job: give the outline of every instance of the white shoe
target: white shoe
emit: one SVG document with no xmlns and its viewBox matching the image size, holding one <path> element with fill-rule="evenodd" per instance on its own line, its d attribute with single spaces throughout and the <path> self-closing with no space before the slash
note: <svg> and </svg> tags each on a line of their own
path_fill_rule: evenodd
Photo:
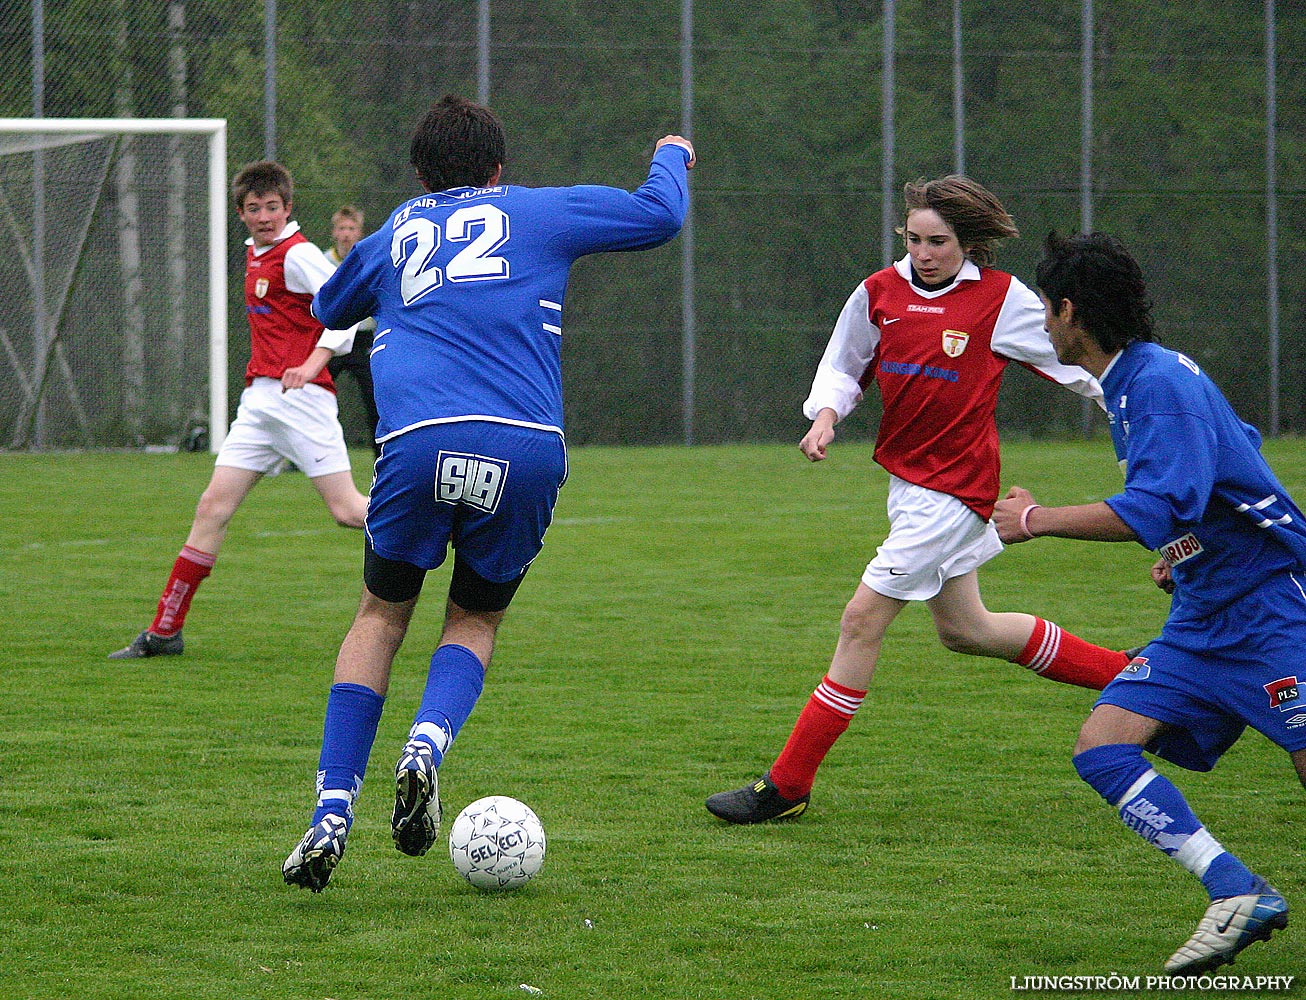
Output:
<svg viewBox="0 0 1306 1000">
<path fill-rule="evenodd" d="M 1288 922 L 1288 904 L 1285 898 L 1262 878 L 1258 877 L 1252 893 L 1212 901 L 1190 939 L 1170 958 L 1165 967 L 1167 972 L 1196 973 L 1206 972 L 1233 961 L 1238 953 L 1256 941 L 1269 939 L 1273 930 L 1285 928 Z"/>
</svg>

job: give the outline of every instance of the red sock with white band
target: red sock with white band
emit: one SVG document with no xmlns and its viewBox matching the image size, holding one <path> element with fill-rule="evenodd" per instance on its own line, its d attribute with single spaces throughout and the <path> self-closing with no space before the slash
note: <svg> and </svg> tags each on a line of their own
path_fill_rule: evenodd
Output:
<svg viewBox="0 0 1306 1000">
<path fill-rule="evenodd" d="M 1093 645 L 1063 630 L 1054 623 L 1036 617 L 1033 634 L 1015 662 L 1050 680 L 1100 690 L 1110 682 L 1129 661 L 1124 653 Z"/>
<path fill-rule="evenodd" d="M 189 546 L 184 545 L 173 567 L 158 604 L 155 618 L 148 630 L 157 635 L 167 637 L 173 636 L 181 630 L 195 592 L 201 582 L 209 575 L 216 560 L 216 555 L 204 552 Z"/>
<path fill-rule="evenodd" d="M 852 718 L 865 699 L 867 691 L 852 689 L 831 680 L 827 675 L 811 695 L 798 720 L 784 748 L 770 770 L 770 778 L 785 799 L 799 799 L 810 792 L 816 772 L 835 741 L 846 731 Z"/>
</svg>

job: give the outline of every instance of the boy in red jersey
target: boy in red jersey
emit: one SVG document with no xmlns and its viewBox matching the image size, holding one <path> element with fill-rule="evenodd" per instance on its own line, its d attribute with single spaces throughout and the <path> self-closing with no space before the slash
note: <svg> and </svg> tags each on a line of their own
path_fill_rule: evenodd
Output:
<svg viewBox="0 0 1306 1000">
<path fill-rule="evenodd" d="M 182 627 L 196 589 L 211 572 L 231 517 L 262 476 L 277 473 L 288 460 L 306 473 L 340 526 L 362 528 L 368 500 L 354 485 L 327 361 L 350 350 L 354 330 L 328 331 L 310 315 L 311 298 L 335 269 L 291 220 L 293 185 L 289 172 L 279 164 L 262 160 L 244 167 L 233 180 L 232 192 L 237 214 L 248 230 L 244 297 L 251 330 L 251 356 L 238 412 L 216 458 L 212 477 L 198 504 L 190 532 L 165 585 L 152 623 L 126 647 L 108 655 L 111 660 L 180 654 L 183 650 Z"/>
<path fill-rule="evenodd" d="M 1092 645 L 1031 614 L 989 612 L 982 602 L 976 570 L 1003 549 L 990 519 L 999 491 L 999 454 L 995 410 L 1002 374 L 1011 360 L 1100 403 L 1102 390 L 1086 370 L 1060 364 L 1044 327 L 1041 300 L 1019 280 L 990 266 L 998 241 L 1019 236 L 1012 219 L 995 196 L 970 178 L 955 175 L 906 185 L 904 236 L 909 255 L 866 279 L 846 301 L 803 409 L 813 424 L 798 446 L 811 462 L 824 461 L 836 424 L 854 409 L 870 382 L 878 384 L 884 405 L 874 457 L 890 474 L 890 534 L 867 567 L 842 617 L 839 638 L 828 673 L 810 697 L 786 745 L 768 773 L 747 787 L 710 796 L 706 808 L 734 824 L 798 816 L 807 806 L 817 768 L 865 699 L 887 628 L 909 600 L 926 602 L 943 645 L 953 651 L 1012 660 L 1049 679 L 1101 690 L 1129 662 L 1126 654 Z"/>
</svg>

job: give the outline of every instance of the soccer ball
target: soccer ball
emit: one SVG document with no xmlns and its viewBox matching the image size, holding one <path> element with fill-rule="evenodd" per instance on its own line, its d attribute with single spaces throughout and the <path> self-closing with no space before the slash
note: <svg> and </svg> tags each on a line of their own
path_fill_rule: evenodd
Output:
<svg viewBox="0 0 1306 1000">
<path fill-rule="evenodd" d="M 485 890 L 514 889 L 523 885 L 540 871 L 545 857 L 545 833 L 538 817 L 527 805 L 509 796 L 493 795 L 473 801 L 454 819 L 449 836 L 449 852 L 455 869 L 473 886 Z"/>
</svg>

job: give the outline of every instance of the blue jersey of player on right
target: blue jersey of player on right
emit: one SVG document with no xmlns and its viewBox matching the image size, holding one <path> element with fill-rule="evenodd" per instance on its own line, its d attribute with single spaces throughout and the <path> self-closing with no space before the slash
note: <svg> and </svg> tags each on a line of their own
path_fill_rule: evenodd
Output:
<svg viewBox="0 0 1306 1000">
<path fill-rule="evenodd" d="M 1105 502 L 1146 546 L 1158 552 L 1173 584 L 1173 601 L 1161 636 L 1105 690 L 1100 703 L 1119 705 L 1174 725 L 1153 747 L 1158 754 L 1189 768 L 1209 770 L 1249 721 L 1290 751 L 1306 744 L 1305 701 L 1299 693 L 1271 705 L 1266 693 L 1292 673 L 1306 634 L 1306 519 L 1259 452 L 1260 434 L 1239 419 L 1213 382 L 1186 356 L 1152 342 L 1135 341 L 1122 350 L 1101 378 L 1117 457 L 1126 469 L 1126 489 Z M 1196 695 L 1219 709 L 1194 708 Z"/>
<path fill-rule="evenodd" d="M 1126 472 L 1125 490 L 1103 502 L 1043 508 L 1028 490 L 1014 486 L 995 508 L 994 519 L 1004 542 L 1023 542 L 1041 535 L 1112 542 L 1139 541 L 1161 554 L 1151 579 L 1174 597 L 1162 634 L 1139 651 L 1103 692 L 1077 736 L 1072 761 L 1078 774 L 1115 810 L 1126 827 L 1170 857 L 1199 881 L 1210 902 L 1193 932 L 1165 963 L 1166 972 L 1196 976 L 1230 962 L 1245 948 L 1287 926 L 1289 905 L 1282 893 L 1224 846 L 1200 820 L 1177 785 L 1143 755 L 1148 751 L 1190 770 L 1209 771 L 1250 725 L 1287 752 L 1302 784 L 1306 786 L 1306 667 L 1306 519 L 1259 453 L 1260 434 L 1237 418 L 1222 394 L 1191 359 L 1157 345 L 1143 269 L 1118 239 L 1102 232 L 1063 237 L 1051 233 L 1036 272 L 1046 327 L 1060 361 L 1080 364 L 1099 379 L 1112 424 L 1113 444 Z"/>
<path fill-rule="evenodd" d="M 1238 418 L 1220 391 L 1190 358 L 1154 343 L 1137 341 L 1120 353 L 1102 379 L 1116 455 L 1126 470 L 1126 490 L 1105 501 L 1168 566 L 1175 587 L 1171 622 L 1201 622 L 1282 571 L 1306 569 L 1306 519 L 1261 455 L 1259 432 Z"/>
<path fill-rule="evenodd" d="M 371 359 L 379 414 L 377 440 L 383 442 L 416 427 L 442 422 L 476 419 L 562 432 L 563 416 L 560 363 L 562 311 L 570 267 L 579 257 L 596 252 L 648 249 L 670 241 L 680 230 L 689 204 L 686 168 L 690 153 L 682 146 L 668 143 L 656 151 L 647 180 L 635 192 L 595 185 L 533 189 L 514 185 L 459 188 L 422 195 L 402 204 L 379 230 L 359 243 L 314 299 L 314 314 L 333 329 L 343 316 L 375 316 L 377 328 Z"/>
</svg>

